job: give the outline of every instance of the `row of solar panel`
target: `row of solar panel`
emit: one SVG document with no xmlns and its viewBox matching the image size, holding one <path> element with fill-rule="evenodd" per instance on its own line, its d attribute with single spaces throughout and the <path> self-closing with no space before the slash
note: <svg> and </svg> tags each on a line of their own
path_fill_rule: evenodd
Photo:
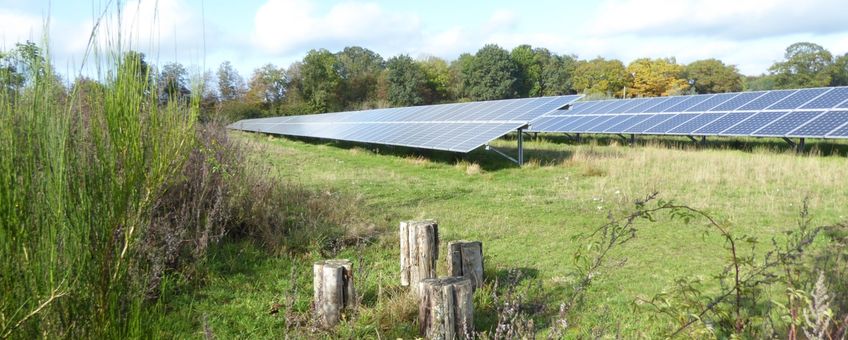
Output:
<svg viewBox="0 0 848 340">
<path fill-rule="evenodd" d="M 560 96 L 556 97 L 546 97 L 463 103 L 393 108 L 308 115 L 269 118 L 258 120 L 248 120 L 244 122 L 257 121 L 280 123 L 316 123 L 320 122 L 333 123 L 342 123 L 351 122 L 362 123 L 385 122 L 405 122 L 416 121 L 420 122 L 471 121 L 517 121 L 528 122 L 543 114 L 559 109 L 579 98 L 578 96 Z"/>
<path fill-rule="evenodd" d="M 530 130 L 543 132 L 588 133 L 696 135 L 775 137 L 848 138 L 848 110 L 833 110 L 829 111 L 783 111 L 737 112 L 685 113 L 649 114 L 585 115 L 542 117 L 532 124 Z"/>
<path fill-rule="evenodd" d="M 684 96 L 592 101 L 575 103 L 568 112 L 562 113 L 567 115 L 590 114 L 663 113 L 749 111 L 776 110 L 816 110 L 836 108 L 848 108 L 848 87 L 831 87 L 794 90 L 763 91 Z"/>
<path fill-rule="evenodd" d="M 239 123 L 237 129 L 252 131 L 286 135 L 330 139 L 431 149 L 459 152 L 469 152 L 526 124 L 523 123 L 467 123 L 445 122 L 393 122 L 371 123 L 273 123 L 252 121 Z"/>
</svg>

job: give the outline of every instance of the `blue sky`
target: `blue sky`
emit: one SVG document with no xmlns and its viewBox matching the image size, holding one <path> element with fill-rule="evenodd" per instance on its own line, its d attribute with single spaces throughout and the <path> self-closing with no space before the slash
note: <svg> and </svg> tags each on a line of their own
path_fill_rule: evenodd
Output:
<svg viewBox="0 0 848 340">
<path fill-rule="evenodd" d="M 638 57 L 675 57 L 682 63 L 714 57 L 737 66 L 745 74 L 760 74 L 783 56 L 784 49 L 791 43 L 805 41 L 818 43 L 838 55 L 848 52 L 848 20 L 843 19 L 848 10 L 848 0 L 710 0 L 485 1 L 402 1 L 356 0 L 334 1 L 282 0 L 205 1 L 195 0 L 126 0 L 106 6 L 109 1 L 37 0 L 0 0 L 0 46 L 11 47 L 15 42 L 41 38 L 48 13 L 52 56 L 57 67 L 70 74 L 79 69 L 95 20 L 106 8 L 110 14 L 101 21 L 100 41 L 107 41 L 118 30 L 115 18 L 119 7 L 124 18 L 122 30 L 135 32 L 126 39 L 136 49 L 145 52 L 153 63 L 160 64 L 176 60 L 195 69 L 215 69 L 223 60 L 230 60 L 245 77 L 255 68 L 266 63 L 285 66 L 302 58 L 309 49 L 322 48 L 337 51 L 345 46 L 358 45 L 372 49 L 386 58 L 402 53 L 417 57 L 433 55 L 451 60 L 463 52 L 474 52 L 486 43 L 496 43 L 507 49 L 525 43 L 588 59 L 599 56 L 620 59 L 626 63 Z"/>
</svg>

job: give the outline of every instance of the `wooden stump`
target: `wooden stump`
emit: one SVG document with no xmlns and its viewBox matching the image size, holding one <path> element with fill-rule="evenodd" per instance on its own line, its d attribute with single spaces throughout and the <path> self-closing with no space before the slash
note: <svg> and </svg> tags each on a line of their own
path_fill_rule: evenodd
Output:
<svg viewBox="0 0 848 340">
<path fill-rule="evenodd" d="M 335 259 L 315 262 L 313 266 L 313 272 L 314 276 L 313 281 L 314 295 L 313 306 L 316 318 L 320 327 L 329 328 L 333 327 L 338 324 L 341 317 L 342 310 L 354 308 L 355 302 L 355 293 L 352 273 L 352 263 L 348 260 L 341 260 Z"/>
<path fill-rule="evenodd" d="M 453 241 L 448 243 L 448 271 L 450 276 L 467 277 L 470 279 L 475 290 L 483 286 L 483 260 L 482 243 L 479 241 Z"/>
<path fill-rule="evenodd" d="M 400 256 L 401 278 L 401 286 L 410 286 L 415 287 L 419 281 L 423 279 L 436 277 L 436 265 L 438 257 L 438 244 L 439 242 L 437 222 L 430 220 L 424 221 L 408 221 L 400 222 Z"/>
<path fill-rule="evenodd" d="M 425 279 L 419 282 L 418 288 L 421 299 L 419 307 L 419 334 L 428 339 L 444 339 L 473 338 L 473 287 L 470 279 L 463 277 L 449 277 L 437 279 Z"/>
</svg>

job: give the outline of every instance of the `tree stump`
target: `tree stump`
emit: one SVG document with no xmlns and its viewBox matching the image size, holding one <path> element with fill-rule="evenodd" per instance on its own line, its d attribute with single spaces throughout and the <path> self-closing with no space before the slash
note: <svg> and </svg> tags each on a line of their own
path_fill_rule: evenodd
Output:
<svg viewBox="0 0 848 340">
<path fill-rule="evenodd" d="M 466 277 L 470 279 L 475 290 L 483 286 L 483 260 L 482 243 L 479 241 L 453 241 L 448 243 L 448 271 L 451 276 Z"/>
<path fill-rule="evenodd" d="M 423 279 L 436 277 L 436 265 L 438 257 L 438 244 L 439 242 L 437 222 L 430 220 L 423 221 L 408 221 L 400 222 L 400 256 L 401 278 L 401 286 L 410 286 L 415 287 L 419 281 Z"/>
<path fill-rule="evenodd" d="M 461 277 L 448 277 L 437 279 L 425 279 L 419 282 L 418 288 L 421 299 L 419 307 L 419 334 L 428 339 L 445 339 L 450 340 L 458 338 L 473 338 L 473 287 L 469 278 Z"/>
<path fill-rule="evenodd" d="M 316 262 L 313 264 L 313 272 L 314 276 L 313 281 L 314 295 L 313 306 L 319 326 L 326 328 L 334 327 L 340 320 L 342 310 L 354 308 L 355 302 L 355 293 L 352 273 L 352 266 L 351 261 L 334 259 Z"/>
</svg>

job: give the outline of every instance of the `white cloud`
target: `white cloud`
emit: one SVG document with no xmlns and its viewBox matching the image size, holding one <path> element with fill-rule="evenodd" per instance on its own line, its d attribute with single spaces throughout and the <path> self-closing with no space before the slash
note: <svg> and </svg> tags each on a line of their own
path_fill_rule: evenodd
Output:
<svg viewBox="0 0 848 340">
<path fill-rule="evenodd" d="M 16 11 L 5 9 L 0 9 L 0 49 L 12 48 L 15 43 L 28 40 L 39 41 L 43 32 L 44 20 L 40 17 L 30 15 Z"/>
<path fill-rule="evenodd" d="M 848 23 L 844 18 L 844 13 L 848 12 L 848 1 L 840 0 L 680 0 L 607 0 L 598 9 L 595 20 L 584 33 L 601 36 L 612 36 L 620 34 L 634 34 L 654 36 L 714 36 L 738 39 L 756 39 L 789 34 L 811 33 L 816 34 L 827 34 L 848 31 Z"/>
<path fill-rule="evenodd" d="M 376 3 L 344 2 L 333 6 L 325 13 L 320 13 L 311 2 L 304 0 L 269 0 L 257 10 L 252 42 L 266 52 L 281 55 L 288 55 L 300 52 L 304 49 L 319 47 L 335 49 L 351 45 L 367 46 L 371 48 L 406 46 L 410 39 L 417 41 L 421 33 L 420 20 L 416 15 L 385 11 Z"/>
</svg>

